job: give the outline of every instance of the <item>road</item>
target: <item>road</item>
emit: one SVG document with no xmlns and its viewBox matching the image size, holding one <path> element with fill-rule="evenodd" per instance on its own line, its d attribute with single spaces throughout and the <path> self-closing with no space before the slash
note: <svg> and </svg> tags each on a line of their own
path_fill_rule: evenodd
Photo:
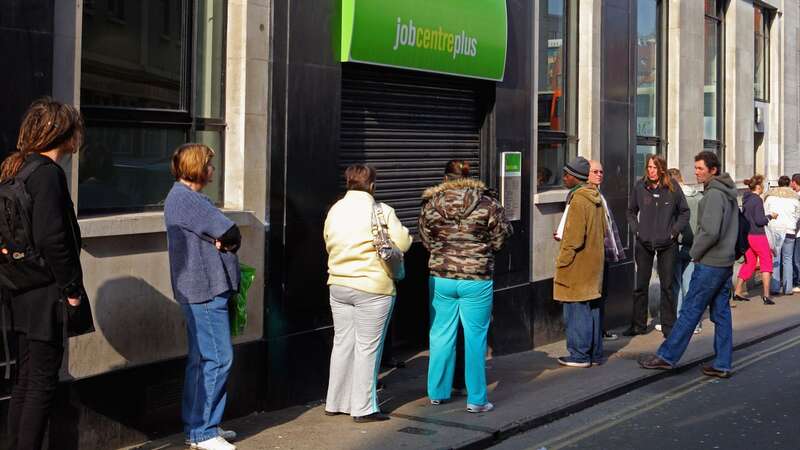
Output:
<svg viewBox="0 0 800 450">
<path fill-rule="evenodd" d="M 734 353 L 734 371 L 731 379 L 723 380 L 704 376 L 698 367 L 691 368 L 560 420 L 506 440 L 491 448 L 499 450 L 534 449 L 615 449 L 800 449 L 800 330 L 796 329 Z"/>
</svg>

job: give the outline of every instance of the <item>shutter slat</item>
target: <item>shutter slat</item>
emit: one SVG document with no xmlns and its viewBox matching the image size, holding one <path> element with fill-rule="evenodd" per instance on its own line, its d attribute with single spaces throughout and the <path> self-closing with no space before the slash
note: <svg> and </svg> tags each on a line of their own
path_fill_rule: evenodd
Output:
<svg viewBox="0 0 800 450">
<path fill-rule="evenodd" d="M 474 174 L 480 174 L 481 136 L 482 114 L 480 110 L 480 82 L 461 78 L 345 63 L 342 68 L 341 126 L 339 160 L 340 188 L 344 189 L 343 171 L 351 164 L 368 164 L 377 169 L 376 199 L 392 206 L 403 224 L 415 233 L 422 192 L 427 188 L 441 182 L 444 166 L 450 159 L 461 159 L 469 161 Z"/>
</svg>

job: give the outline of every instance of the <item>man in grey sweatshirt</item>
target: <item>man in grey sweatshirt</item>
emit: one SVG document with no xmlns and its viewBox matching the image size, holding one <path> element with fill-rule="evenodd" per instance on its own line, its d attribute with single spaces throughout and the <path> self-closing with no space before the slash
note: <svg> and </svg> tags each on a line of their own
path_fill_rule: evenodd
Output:
<svg viewBox="0 0 800 450">
<path fill-rule="evenodd" d="M 738 224 L 739 213 L 736 187 L 728 173 L 721 173 L 721 164 L 715 153 L 704 151 L 695 156 L 695 172 L 698 182 L 704 185 L 703 199 L 699 202 L 697 231 L 690 253 L 695 266 L 688 292 L 685 299 L 681 314 L 668 337 L 655 354 L 643 355 L 639 362 L 643 368 L 668 370 L 674 368 L 684 353 L 705 309 L 710 306 L 711 319 L 715 324 L 715 358 L 712 364 L 701 369 L 705 375 L 723 378 L 730 377 L 733 347 L 731 310 L 729 303 L 733 265 L 735 261 L 735 248 L 739 229 Z"/>
</svg>

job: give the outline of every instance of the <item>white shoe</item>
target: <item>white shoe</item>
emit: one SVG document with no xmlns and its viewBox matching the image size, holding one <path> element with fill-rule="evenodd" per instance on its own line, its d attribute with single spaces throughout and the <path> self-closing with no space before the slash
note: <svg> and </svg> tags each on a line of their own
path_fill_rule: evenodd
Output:
<svg viewBox="0 0 800 450">
<path fill-rule="evenodd" d="M 488 402 L 486 404 L 482 405 L 478 405 L 468 404 L 467 407 L 467 412 L 474 413 L 479 413 L 488 412 L 492 410 L 493 410 L 494 406 L 492 403 Z"/>
<path fill-rule="evenodd" d="M 229 430 L 225 430 L 220 427 L 217 427 L 218 435 L 227 441 L 231 441 L 236 440 L 237 436 L 237 432 Z M 192 445 L 188 438 L 184 442 L 188 447 Z"/>
<path fill-rule="evenodd" d="M 793 287 L 792 292 L 793 293 L 800 293 L 800 287 Z"/>
<path fill-rule="evenodd" d="M 695 328 L 694 333 L 695 334 L 700 334 L 702 332 L 702 328 L 699 326 Z"/>
<path fill-rule="evenodd" d="M 191 448 L 203 450 L 236 450 L 235 446 L 231 444 L 223 438 L 219 436 L 200 442 L 191 444 L 190 447 Z"/>
<path fill-rule="evenodd" d="M 660 331 L 662 331 L 662 327 L 661 324 L 656 324 L 655 326 L 655 330 Z"/>
</svg>

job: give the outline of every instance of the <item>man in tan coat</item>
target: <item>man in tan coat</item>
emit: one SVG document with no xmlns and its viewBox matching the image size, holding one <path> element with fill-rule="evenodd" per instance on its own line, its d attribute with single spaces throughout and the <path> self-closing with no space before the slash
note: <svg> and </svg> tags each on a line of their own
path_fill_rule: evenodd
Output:
<svg viewBox="0 0 800 450">
<path fill-rule="evenodd" d="M 589 173 L 589 161 L 579 156 L 564 167 L 563 182 L 570 191 L 567 214 L 557 259 L 554 281 L 554 300 L 562 302 L 566 329 L 568 356 L 558 358 L 559 364 L 571 367 L 589 367 L 593 364 L 601 364 L 603 360 L 603 347 L 602 326 L 600 314 L 604 257 L 605 215 L 599 191 L 592 185 L 586 183 Z"/>
</svg>

